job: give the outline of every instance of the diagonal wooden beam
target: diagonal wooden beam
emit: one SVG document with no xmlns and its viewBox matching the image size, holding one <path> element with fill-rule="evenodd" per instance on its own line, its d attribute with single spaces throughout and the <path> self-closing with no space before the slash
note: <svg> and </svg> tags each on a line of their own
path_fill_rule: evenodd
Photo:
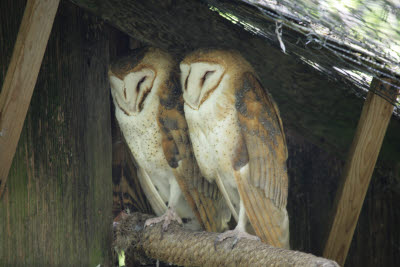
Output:
<svg viewBox="0 0 400 267">
<path fill-rule="evenodd" d="M 384 94 L 387 99 L 395 100 L 398 90 L 390 87 L 387 83 L 374 79 L 371 85 L 371 89 L 364 104 L 362 112 L 344 170 L 339 188 L 337 193 L 334 207 L 335 215 L 326 245 L 324 251 L 323 256 L 336 261 L 342 266 L 344 265 L 361 209 L 381 147 L 394 107 L 394 106 L 381 97 L 375 94 L 374 91 Z"/>
<path fill-rule="evenodd" d="M 0 95 L 0 198 L 1 198 L 16 149 L 26 115 L 28 109 L 48 40 L 60 0 L 28 0 L 24 13 L 9 67 L 7 71 Z"/>
</svg>

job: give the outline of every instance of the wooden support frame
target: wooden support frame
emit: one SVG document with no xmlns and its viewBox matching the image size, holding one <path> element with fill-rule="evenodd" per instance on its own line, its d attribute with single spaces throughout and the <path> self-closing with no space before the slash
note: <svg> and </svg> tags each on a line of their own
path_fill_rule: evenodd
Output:
<svg viewBox="0 0 400 267">
<path fill-rule="evenodd" d="M 4 190 L 9 172 L 19 139 L 30 102 L 47 44 L 59 3 L 59 0 L 28 0 L 24 13 L 12 56 L 5 78 L 0 95 L 0 199 Z"/>
<path fill-rule="evenodd" d="M 342 266 L 344 265 L 358 219 L 364 200 L 372 175 L 381 147 L 394 107 L 393 105 L 381 97 L 375 94 L 374 91 L 384 94 L 387 98 L 394 101 L 396 98 L 398 90 L 391 88 L 388 80 L 380 81 L 374 78 L 371 85 L 371 89 L 364 104 L 362 112 L 343 173 L 341 183 L 336 196 L 334 209 L 335 213 L 327 242 L 324 251 L 323 256 L 336 261 Z"/>
</svg>

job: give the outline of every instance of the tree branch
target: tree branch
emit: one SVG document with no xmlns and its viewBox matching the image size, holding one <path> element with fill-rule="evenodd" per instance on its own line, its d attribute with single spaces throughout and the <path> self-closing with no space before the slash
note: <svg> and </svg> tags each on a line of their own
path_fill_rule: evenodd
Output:
<svg viewBox="0 0 400 267">
<path fill-rule="evenodd" d="M 173 222 L 165 233 L 161 229 L 161 223 L 143 229 L 144 222 L 152 216 L 139 213 L 125 214 L 115 228 L 115 238 L 114 245 L 117 250 L 124 250 L 127 256 L 127 263 L 133 265 L 146 262 L 144 256 L 179 265 L 190 266 L 322 266 L 326 267 L 333 266 L 338 266 L 336 262 L 305 253 L 277 248 L 270 246 L 259 241 L 254 241 L 242 239 L 232 248 L 233 239 L 228 239 L 214 246 L 218 233 L 200 232 L 195 232 L 187 230 Z"/>
</svg>

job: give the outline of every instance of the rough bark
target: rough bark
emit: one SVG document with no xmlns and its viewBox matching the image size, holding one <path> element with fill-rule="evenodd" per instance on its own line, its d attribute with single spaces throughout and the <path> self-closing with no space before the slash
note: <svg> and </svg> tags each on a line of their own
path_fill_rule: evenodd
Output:
<svg viewBox="0 0 400 267">
<path fill-rule="evenodd" d="M 117 31 L 68 2 L 62 2 L 59 8 L 22 132 L 10 172 L 5 192 L 0 202 L 0 266 L 96 266 L 100 264 L 111 264 L 111 233 L 110 229 L 112 220 L 111 208 L 112 196 L 111 143 L 109 93 L 107 74 L 108 64 L 116 49 L 110 40 L 117 39 Z M 23 0 L 0 1 L 0 41 L 0 79 L 2 82 L 9 63 L 25 4 Z"/>
<path fill-rule="evenodd" d="M 140 213 L 126 214 L 116 228 L 116 238 L 114 244 L 117 249 L 123 249 L 127 254 L 127 258 L 129 262 L 128 266 L 137 266 L 138 262 L 136 256 L 140 256 L 139 262 L 143 260 L 143 255 L 177 265 L 192 266 L 338 266 L 335 262 L 297 251 L 287 250 L 273 247 L 258 241 L 254 241 L 246 239 L 239 240 L 232 249 L 233 240 L 229 239 L 217 244 L 214 243 L 218 235 L 217 233 L 203 232 L 193 232 L 182 228 L 176 222 L 172 222 L 166 232 L 162 231 L 162 223 L 143 228 L 145 220 L 150 217 Z"/>
<path fill-rule="evenodd" d="M 98 1 L 90 0 L 71 0 L 71 1 L 101 17 L 127 34 L 148 44 L 164 48 L 181 56 L 186 52 L 200 47 L 221 46 L 237 49 L 253 64 L 258 72 L 265 87 L 271 92 L 279 107 L 285 125 L 298 132 L 309 140 L 334 152 L 344 158 L 352 140 L 361 111 L 363 100 L 355 96 L 344 82 L 331 80 L 324 75 L 292 56 L 283 54 L 276 39 L 262 39 L 251 34 L 224 19 L 215 12 L 211 11 L 209 6 L 202 1 L 186 0 L 164 1 L 145 0 L 131 1 L 109 0 Z M 383 146 L 380 157 L 396 162 L 400 161 L 400 122 L 392 118 Z M 230 12 L 240 12 L 241 7 L 238 3 Z"/>
</svg>

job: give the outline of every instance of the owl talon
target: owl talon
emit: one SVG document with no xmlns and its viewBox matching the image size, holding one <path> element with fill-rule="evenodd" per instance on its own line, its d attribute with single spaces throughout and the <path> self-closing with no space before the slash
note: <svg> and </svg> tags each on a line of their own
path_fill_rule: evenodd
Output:
<svg viewBox="0 0 400 267">
<path fill-rule="evenodd" d="M 174 221 L 178 222 L 178 224 L 182 225 L 183 223 L 181 219 L 172 207 L 169 207 L 165 213 L 161 216 L 154 218 L 153 218 L 146 220 L 144 227 L 150 226 L 158 223 L 163 222 L 162 229 L 163 231 L 167 231 L 168 227 L 172 221 Z"/>
<path fill-rule="evenodd" d="M 214 242 L 214 247 L 216 250 L 216 245 L 226 239 L 230 238 L 234 238 L 231 248 L 232 249 L 235 247 L 239 240 L 244 238 L 247 239 L 256 241 L 260 241 L 260 238 L 256 236 L 248 234 L 247 232 L 241 230 L 235 229 L 234 230 L 230 230 L 218 235 L 218 236 Z"/>
</svg>

